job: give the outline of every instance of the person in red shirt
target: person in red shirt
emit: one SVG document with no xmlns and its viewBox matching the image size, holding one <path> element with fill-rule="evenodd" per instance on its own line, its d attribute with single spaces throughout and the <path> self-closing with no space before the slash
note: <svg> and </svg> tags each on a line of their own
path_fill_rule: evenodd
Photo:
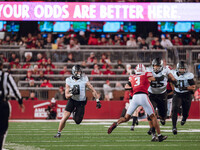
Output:
<svg viewBox="0 0 200 150">
<path fill-rule="evenodd" d="M 46 110 L 45 108 L 46 113 L 47 112 L 48 117 L 45 119 L 56 119 L 57 113 L 57 104 L 55 99 L 53 97 L 51 100 L 51 103 Z"/>
<path fill-rule="evenodd" d="M 51 58 L 48 58 L 47 61 L 47 65 L 50 65 L 52 69 L 55 69 L 55 65 L 53 64 L 52 63 Z"/>
<path fill-rule="evenodd" d="M 39 99 L 36 97 L 35 98 L 35 94 L 36 93 L 32 92 L 31 91 L 30 96 L 27 100 L 34 100 L 34 101 Z"/>
<path fill-rule="evenodd" d="M 195 101 L 200 101 L 200 88 L 199 88 L 195 91 L 194 96 Z"/>
<path fill-rule="evenodd" d="M 154 112 L 154 109 L 148 97 L 148 90 L 151 81 L 159 81 L 161 77 L 153 77 L 152 73 L 150 72 L 146 72 L 145 66 L 142 64 L 138 64 L 135 69 L 135 75 L 131 75 L 129 78 L 129 82 L 125 85 L 125 89 L 128 90 L 133 90 L 133 93 L 131 93 L 132 99 L 130 103 L 130 105 L 125 116 L 126 117 L 121 117 L 118 121 L 113 123 L 109 128 L 108 130 L 108 134 L 109 134 L 120 124 L 124 122 L 126 122 L 130 120 L 131 116 L 138 106 L 142 106 L 147 113 L 151 119 L 156 130 L 158 135 L 158 141 L 161 142 L 167 139 L 167 136 L 163 136 L 160 131 L 160 127 L 158 123 L 157 118 Z M 153 138 L 152 141 L 154 141 Z"/>
<path fill-rule="evenodd" d="M 16 58 L 14 62 L 10 62 L 10 66 L 12 69 L 16 69 L 21 68 L 21 66 L 19 62 L 19 58 Z"/>
<path fill-rule="evenodd" d="M 88 41 L 88 45 L 98 45 L 98 41 L 96 37 L 95 39 L 95 34 L 90 34 L 89 40 Z"/>
<path fill-rule="evenodd" d="M 53 87 L 53 86 L 50 82 L 49 84 L 49 80 L 45 79 L 44 79 L 43 83 L 39 86 L 42 87 Z"/>
<path fill-rule="evenodd" d="M 46 71 L 43 73 L 46 75 L 50 75 L 55 73 L 51 70 L 51 65 L 47 65 Z"/>
<path fill-rule="evenodd" d="M 40 64 L 39 63 L 38 68 L 42 69 L 47 67 L 47 60 L 44 58 L 42 58 L 42 60 Z"/>
<path fill-rule="evenodd" d="M 25 69 L 29 69 L 31 66 L 30 62 L 26 62 L 26 64 L 24 64 L 22 68 Z"/>
<path fill-rule="evenodd" d="M 34 80 L 33 76 L 32 78 L 32 73 L 30 69 L 28 72 L 27 70 L 27 74 L 24 80 L 27 81 Z"/>
<path fill-rule="evenodd" d="M 115 75 L 115 72 L 111 71 L 109 66 L 107 66 L 106 69 L 107 70 L 102 73 L 105 75 Z"/>
<path fill-rule="evenodd" d="M 94 66 L 94 68 L 91 73 L 91 75 L 102 75 L 102 73 L 99 69 L 99 67 L 96 63 Z"/>
<path fill-rule="evenodd" d="M 70 75 L 70 73 L 67 69 L 67 66 L 64 66 L 62 72 L 61 70 L 59 74 L 64 75 Z"/>
</svg>

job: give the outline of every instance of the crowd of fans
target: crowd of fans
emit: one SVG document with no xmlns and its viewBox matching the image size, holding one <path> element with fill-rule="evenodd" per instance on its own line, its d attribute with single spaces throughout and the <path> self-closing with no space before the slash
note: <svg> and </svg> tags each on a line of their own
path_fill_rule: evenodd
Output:
<svg viewBox="0 0 200 150">
<path fill-rule="evenodd" d="M 45 48 L 60 49 L 74 50 L 78 50 L 80 49 L 80 45 L 109 45 L 113 46 L 113 45 L 133 47 L 137 47 L 141 49 L 162 49 L 168 47 L 184 45 L 200 45 L 200 41 L 198 36 L 189 34 L 183 35 L 182 36 L 166 34 L 166 35 L 162 34 L 161 36 L 154 36 L 152 32 L 151 31 L 147 37 L 137 36 L 133 34 L 115 34 L 97 35 L 93 33 L 87 34 L 85 32 L 81 31 L 78 33 L 68 33 L 60 37 L 51 33 L 47 33 L 47 37 L 43 37 L 41 33 L 34 35 L 33 36 L 30 32 L 27 36 L 19 37 L 17 35 L 9 36 L 11 35 L 6 35 L 4 39 L 0 41 L 0 45 L 18 45 L 22 48 L 31 49 L 41 49 Z"/>
</svg>

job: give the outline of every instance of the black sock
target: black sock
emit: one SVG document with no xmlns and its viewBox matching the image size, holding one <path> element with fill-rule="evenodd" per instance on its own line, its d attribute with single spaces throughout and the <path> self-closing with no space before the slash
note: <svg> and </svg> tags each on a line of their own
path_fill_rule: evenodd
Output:
<svg viewBox="0 0 200 150">
<path fill-rule="evenodd" d="M 156 132 L 154 127 L 151 128 L 153 134 L 155 134 L 155 132 Z"/>
<path fill-rule="evenodd" d="M 119 117 L 124 117 L 126 113 L 127 109 L 125 107 L 122 111 L 121 116 Z"/>
<path fill-rule="evenodd" d="M 133 119 L 132 126 L 136 126 L 135 125 L 137 121 L 137 119 L 138 117 L 133 116 Z"/>
<path fill-rule="evenodd" d="M 177 114 L 175 115 L 174 113 L 172 116 L 172 122 L 173 128 L 176 128 L 177 120 Z"/>
</svg>

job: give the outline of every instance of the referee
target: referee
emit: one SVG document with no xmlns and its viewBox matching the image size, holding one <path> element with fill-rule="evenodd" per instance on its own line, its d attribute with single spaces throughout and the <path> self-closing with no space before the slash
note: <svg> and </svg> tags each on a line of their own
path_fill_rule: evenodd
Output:
<svg viewBox="0 0 200 150">
<path fill-rule="evenodd" d="M 2 150 L 3 144 L 5 140 L 6 134 L 6 132 L 8 128 L 8 123 L 10 112 L 10 110 L 8 102 L 8 96 L 12 96 L 16 98 L 17 99 L 19 104 L 22 111 L 23 113 L 24 111 L 24 106 L 22 100 L 21 95 L 18 90 L 15 82 L 11 75 L 8 73 L 3 71 L 3 61 L 1 57 L 0 59 L 0 150 Z"/>
</svg>

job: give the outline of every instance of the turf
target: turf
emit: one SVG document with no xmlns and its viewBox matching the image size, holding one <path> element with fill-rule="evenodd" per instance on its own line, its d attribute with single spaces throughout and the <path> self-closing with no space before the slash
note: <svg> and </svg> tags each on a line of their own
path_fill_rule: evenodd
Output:
<svg viewBox="0 0 200 150">
<path fill-rule="evenodd" d="M 151 136 L 147 135 L 148 127 L 148 122 L 140 122 L 138 127 L 137 125 L 134 131 L 130 131 L 130 126 L 131 122 L 123 124 L 119 126 L 109 135 L 107 133 L 108 126 L 110 126 L 112 122 L 94 122 L 98 124 L 91 124 L 91 122 L 83 121 L 83 125 L 76 125 L 71 122 L 67 123 L 65 129 L 63 130 L 61 138 L 57 139 L 53 138 L 57 131 L 58 126 L 58 122 L 46 122 L 23 123 L 11 122 L 9 125 L 9 129 L 7 138 L 5 148 L 16 150 L 20 149 L 29 150 L 43 149 L 48 150 L 97 150 L 131 150 L 136 149 L 141 150 L 145 149 L 152 150 L 192 150 L 200 150 L 200 121 L 190 122 L 188 121 L 183 127 L 178 122 L 178 135 L 173 135 L 171 131 L 171 123 L 169 120 L 164 127 L 160 127 L 164 135 L 168 135 L 168 139 L 163 142 L 151 142 Z"/>
</svg>

